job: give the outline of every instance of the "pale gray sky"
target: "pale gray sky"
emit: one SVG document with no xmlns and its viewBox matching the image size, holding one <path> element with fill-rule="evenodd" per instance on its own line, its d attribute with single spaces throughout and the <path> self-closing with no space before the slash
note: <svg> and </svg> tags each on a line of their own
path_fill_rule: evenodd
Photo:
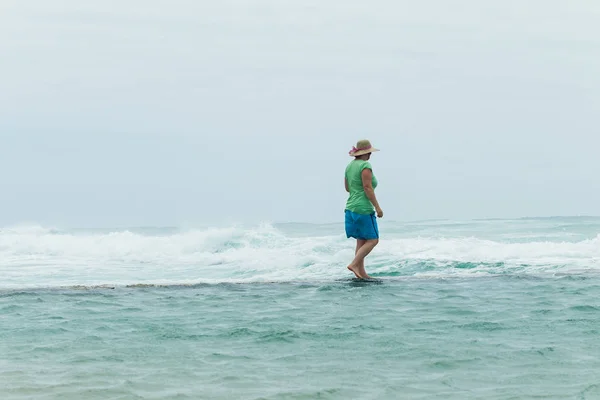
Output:
<svg viewBox="0 0 600 400">
<path fill-rule="evenodd" d="M 599 150 L 600 80 L 600 2 L 593 0 L 419 0 L 330 1 L 204 0 L 127 0 L 94 2 L 74 0 L 2 0 L 0 10 L 0 225 L 27 223 L 78 226 L 189 225 L 268 221 L 342 222 L 345 197 L 343 174 L 351 145 L 365 137 L 382 150 L 371 159 L 380 183 L 377 194 L 388 219 L 467 218 L 600 214 Z"/>
</svg>

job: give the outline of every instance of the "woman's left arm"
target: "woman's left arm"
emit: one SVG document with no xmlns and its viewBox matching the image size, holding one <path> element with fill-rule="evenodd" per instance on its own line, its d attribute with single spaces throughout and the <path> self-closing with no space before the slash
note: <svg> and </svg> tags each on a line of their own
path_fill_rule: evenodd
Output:
<svg viewBox="0 0 600 400">
<path fill-rule="evenodd" d="M 345 185 L 345 189 L 348 193 L 350 192 L 349 189 L 348 182 L 346 178 L 345 179 L 345 183 L 344 181 Z"/>
</svg>

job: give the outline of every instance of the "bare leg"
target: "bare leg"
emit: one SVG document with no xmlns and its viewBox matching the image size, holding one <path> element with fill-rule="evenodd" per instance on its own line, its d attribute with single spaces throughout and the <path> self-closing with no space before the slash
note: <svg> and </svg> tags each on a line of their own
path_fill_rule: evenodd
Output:
<svg viewBox="0 0 600 400">
<path fill-rule="evenodd" d="M 359 275 L 363 277 L 370 278 L 365 271 L 364 260 L 363 258 L 358 265 L 358 269 Z M 358 239 L 356 248 L 355 253 L 355 257 L 361 247 L 366 243 L 366 240 L 362 239 Z"/>
<path fill-rule="evenodd" d="M 359 272 L 360 270 L 360 265 L 358 266 L 354 266 L 350 265 L 346 268 L 354 273 L 355 276 L 360 279 L 362 277 Z M 359 249 L 359 248 L 363 246 L 365 241 L 361 239 L 357 239 L 357 243 L 355 252 L 355 256 Z"/>
<path fill-rule="evenodd" d="M 361 246 L 357 249 L 355 257 L 353 261 L 349 264 L 347 268 L 355 273 L 355 275 L 359 275 L 360 277 L 365 279 L 370 278 L 366 273 L 364 269 L 364 259 L 373 249 L 378 243 L 378 238 L 373 240 L 368 240 Z M 362 272 L 360 269 L 362 265 Z"/>
</svg>

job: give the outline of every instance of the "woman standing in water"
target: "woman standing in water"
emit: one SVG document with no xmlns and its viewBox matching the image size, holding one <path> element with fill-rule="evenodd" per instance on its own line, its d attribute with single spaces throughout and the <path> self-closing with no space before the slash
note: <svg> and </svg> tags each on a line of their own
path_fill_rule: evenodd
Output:
<svg viewBox="0 0 600 400">
<path fill-rule="evenodd" d="M 375 215 L 379 218 L 383 218 L 383 212 L 377 201 L 374 190 L 378 183 L 372 171 L 372 167 L 369 161 L 372 153 L 380 150 L 373 148 L 368 140 L 359 140 L 349 153 L 354 159 L 347 166 L 345 172 L 345 188 L 349 194 L 345 209 L 345 228 L 347 238 L 354 237 L 357 241 L 356 246 L 355 257 L 347 268 L 355 274 L 357 278 L 366 279 L 370 278 L 365 269 L 364 262 L 365 258 L 379 242 L 379 234 L 377 222 Z"/>
</svg>

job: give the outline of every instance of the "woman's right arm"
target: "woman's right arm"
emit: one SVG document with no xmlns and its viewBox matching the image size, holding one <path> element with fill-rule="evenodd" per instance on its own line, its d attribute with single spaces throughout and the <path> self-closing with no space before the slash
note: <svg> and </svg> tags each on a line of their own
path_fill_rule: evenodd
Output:
<svg viewBox="0 0 600 400">
<path fill-rule="evenodd" d="M 362 171 L 361 176 L 364 190 L 367 197 L 371 202 L 375 208 L 377 213 L 378 218 L 383 218 L 383 212 L 376 198 L 374 189 L 372 186 L 372 169 L 366 168 Z"/>
</svg>

